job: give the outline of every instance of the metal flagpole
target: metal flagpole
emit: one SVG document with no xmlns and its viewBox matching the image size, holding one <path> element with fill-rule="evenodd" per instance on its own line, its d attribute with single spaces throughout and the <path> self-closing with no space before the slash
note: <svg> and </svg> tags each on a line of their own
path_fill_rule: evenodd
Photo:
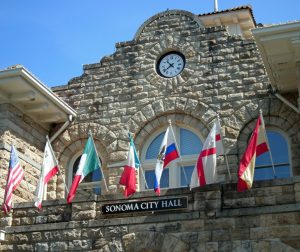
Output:
<svg viewBox="0 0 300 252">
<path fill-rule="evenodd" d="M 262 110 L 260 109 L 259 108 L 259 113 L 261 118 L 262 124 L 264 131 L 263 133 L 265 137 L 268 147 L 269 151 L 269 154 L 272 166 L 274 177 L 275 178 L 277 178 L 275 170 L 275 168 L 272 156 L 271 149 L 269 144 L 268 139 L 265 128 L 265 126 L 262 114 Z"/>
<path fill-rule="evenodd" d="M 184 167 L 183 168 L 181 164 L 183 163 L 180 153 L 178 153 L 179 155 L 180 163 L 181 161 L 180 167 L 183 171 L 183 172 L 185 179 L 187 182 L 188 188 L 190 183 L 189 184 L 186 173 Z M 174 132 L 172 127 L 171 120 L 167 121 L 169 122 L 169 125 L 171 129 L 171 133 L 172 132 L 176 147 L 178 151 L 179 152 L 180 152 L 180 148 L 179 150 L 178 146 L 175 136 Z"/>
<path fill-rule="evenodd" d="M 137 156 L 139 162 L 139 167 L 141 170 L 142 175 L 145 182 L 146 188 L 147 189 L 149 189 L 145 176 L 144 171 L 141 164 L 139 157 Z M 129 132 L 128 134 L 129 136 L 131 142 L 131 138 L 133 141 L 133 134 Z M 134 148 L 136 152 L 135 144 L 134 147 Z M 133 153 L 135 154 L 137 155 L 137 153 Z"/>
<path fill-rule="evenodd" d="M 98 159 L 99 164 L 100 168 L 99 166 L 102 176 L 103 177 L 106 190 L 107 193 L 108 191 L 108 190 L 105 177 L 103 172 L 102 169 L 100 159 L 98 154 L 97 149 L 94 142 L 92 134 L 92 133 L 89 129 L 89 135 L 91 136 L 94 148 Z"/>
<path fill-rule="evenodd" d="M 149 189 L 145 176 L 141 163 L 140 162 L 140 167 L 142 175 L 144 179 L 146 187 L 146 189 Z"/>
<path fill-rule="evenodd" d="M 220 134 L 222 145 L 224 150 L 224 154 L 226 165 L 227 168 L 230 181 L 232 180 L 229 167 L 227 154 L 226 154 L 223 142 L 223 138 L 221 134 L 221 127 L 219 114 L 217 112 L 217 119 L 220 126 Z"/>
<path fill-rule="evenodd" d="M 67 193 L 69 194 L 69 191 L 67 186 L 65 182 L 64 176 L 62 174 L 60 170 L 60 168 L 58 164 L 59 164 L 57 159 L 52 148 L 51 143 L 47 134 L 46 138 L 49 144 L 50 149 L 51 153 L 55 160 L 57 165 L 58 165 L 58 172 L 62 179 Z"/>
<path fill-rule="evenodd" d="M 34 201 L 34 199 L 31 194 L 33 193 L 31 192 L 28 184 L 28 183 L 26 179 L 26 177 L 24 174 L 24 180 L 26 184 L 28 192 L 30 196 L 30 200 L 33 201 Z M 25 169 L 24 172 L 25 174 Z"/>
</svg>

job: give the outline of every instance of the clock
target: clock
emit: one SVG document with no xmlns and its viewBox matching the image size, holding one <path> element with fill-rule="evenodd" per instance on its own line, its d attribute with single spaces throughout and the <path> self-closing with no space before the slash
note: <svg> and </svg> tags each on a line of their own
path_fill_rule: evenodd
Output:
<svg viewBox="0 0 300 252">
<path fill-rule="evenodd" d="M 160 76 L 167 78 L 171 78 L 176 76 L 182 72 L 185 66 L 185 59 L 184 55 L 178 52 L 170 52 L 166 54 L 165 54 L 158 60 L 157 65 L 157 71 Z"/>
</svg>

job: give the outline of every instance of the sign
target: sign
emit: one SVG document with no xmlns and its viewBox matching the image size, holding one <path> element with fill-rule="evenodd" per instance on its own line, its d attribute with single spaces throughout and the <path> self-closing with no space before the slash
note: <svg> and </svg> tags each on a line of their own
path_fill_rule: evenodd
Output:
<svg viewBox="0 0 300 252">
<path fill-rule="evenodd" d="M 183 209 L 187 209 L 188 205 L 188 201 L 187 197 L 178 197 L 176 198 L 172 198 L 162 199 L 147 201 L 135 201 L 120 203 L 108 204 L 104 204 L 102 207 L 102 213 L 105 214 L 118 214 L 122 213 L 141 212 L 151 211 L 150 212 L 169 210 Z"/>
</svg>

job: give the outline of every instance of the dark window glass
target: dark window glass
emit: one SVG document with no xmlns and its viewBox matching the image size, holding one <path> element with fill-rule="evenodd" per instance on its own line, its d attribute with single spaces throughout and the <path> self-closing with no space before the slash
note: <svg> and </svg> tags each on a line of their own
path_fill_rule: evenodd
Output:
<svg viewBox="0 0 300 252">
<path fill-rule="evenodd" d="M 149 189 L 154 189 L 155 173 L 155 171 L 153 170 L 146 170 L 145 173 L 145 177 L 147 182 L 148 188 Z M 165 188 L 169 187 L 169 169 L 167 168 L 163 170 L 160 182 L 160 188 Z M 145 188 L 146 190 L 146 185 Z"/>
<path fill-rule="evenodd" d="M 81 183 L 85 183 L 92 182 L 100 181 L 102 178 L 102 177 L 100 169 L 95 170 L 95 171 L 90 173 L 86 176 L 85 177 Z M 72 181 L 74 177 L 78 169 L 78 168 L 80 161 L 81 156 L 79 156 L 76 160 L 73 166 L 73 172 Z M 94 193 L 99 194 L 101 194 L 101 190 L 100 186 L 94 188 Z M 100 161 L 101 163 L 101 160 Z"/>
<path fill-rule="evenodd" d="M 202 144 L 199 138 L 196 134 L 189 130 L 182 128 L 180 128 L 180 151 L 182 156 L 185 155 L 199 154 L 202 148 Z"/>
<path fill-rule="evenodd" d="M 285 138 L 277 131 L 267 130 L 267 135 L 271 151 L 272 152 L 267 152 L 263 154 L 256 158 L 256 165 L 254 177 L 254 180 L 260 180 L 273 179 L 274 175 L 270 153 L 272 157 L 275 170 L 276 176 L 278 178 L 285 178 L 291 176 L 290 171 L 288 144 Z"/>
<path fill-rule="evenodd" d="M 157 159 L 158 153 L 164 136 L 165 132 L 163 132 L 157 136 L 151 143 L 148 148 L 146 154 L 146 159 Z"/>
<path fill-rule="evenodd" d="M 180 168 L 181 171 L 180 176 L 180 186 L 184 187 L 189 185 L 189 182 L 190 184 L 192 174 L 195 167 L 196 166 L 185 166 Z M 185 172 L 185 173 L 184 175 L 183 168 Z"/>
</svg>

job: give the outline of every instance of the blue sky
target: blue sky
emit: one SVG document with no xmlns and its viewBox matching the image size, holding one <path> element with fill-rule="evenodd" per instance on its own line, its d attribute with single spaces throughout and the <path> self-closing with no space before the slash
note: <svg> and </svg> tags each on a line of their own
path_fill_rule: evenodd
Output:
<svg viewBox="0 0 300 252">
<path fill-rule="evenodd" d="M 198 14 L 212 12 L 214 0 L 94 0 L 51 0 L 46 1 L 30 0 L 23 1 L 11 0 L 1 2 L 0 13 L 0 69 L 17 64 L 22 64 L 45 84 L 49 86 L 65 85 L 71 78 L 82 75 L 82 65 L 99 62 L 103 56 L 112 54 L 115 50 L 115 42 L 132 40 L 135 33 L 144 21 L 159 12 L 169 9 L 183 9 Z M 255 18 L 258 23 L 268 24 L 299 20 L 300 0 L 219 0 L 219 10 L 222 10 L 248 4 L 252 5 Z"/>
</svg>

